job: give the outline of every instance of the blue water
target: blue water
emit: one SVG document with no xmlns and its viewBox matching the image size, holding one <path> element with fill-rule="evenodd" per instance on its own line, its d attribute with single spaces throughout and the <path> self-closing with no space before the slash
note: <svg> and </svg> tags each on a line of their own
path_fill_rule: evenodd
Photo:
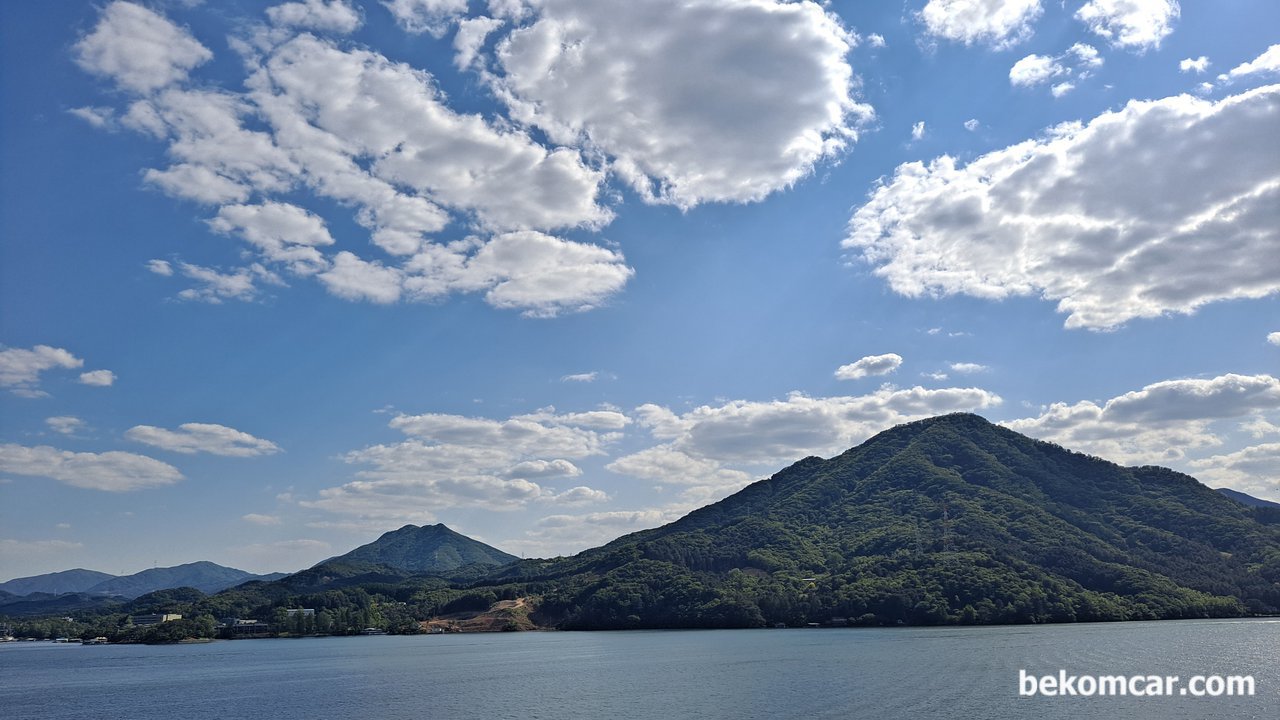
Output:
<svg viewBox="0 0 1280 720">
<path fill-rule="evenodd" d="M 335 718 L 781 718 L 1038 718 L 1280 718 L 1280 621 L 1246 620 L 971 628 L 535 633 L 221 641 L 202 645 L 85 647 L 47 643 L 0 644 L 0 717 L 15 720 L 109 719 L 162 720 L 217 718 L 292 720 Z M 1257 694 L 1252 697 L 1018 697 L 1018 670 L 1042 675 L 1064 670 L 1073 674 L 1253 675 Z"/>
</svg>

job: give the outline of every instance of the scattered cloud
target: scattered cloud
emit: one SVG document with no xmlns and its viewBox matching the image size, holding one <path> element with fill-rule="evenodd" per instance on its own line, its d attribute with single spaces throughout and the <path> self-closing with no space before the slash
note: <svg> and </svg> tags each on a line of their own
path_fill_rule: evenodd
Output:
<svg viewBox="0 0 1280 720">
<path fill-rule="evenodd" d="M 79 430 L 85 427 L 85 423 L 82 419 L 72 416 L 56 416 L 45 419 L 46 424 L 54 431 L 64 435 L 73 435 Z"/>
<path fill-rule="evenodd" d="M 1218 77 L 1220 81 L 1230 81 L 1245 77 L 1256 75 L 1271 75 L 1280 74 L 1280 43 L 1271 46 L 1258 57 L 1251 61 L 1238 65 L 1227 73 Z"/>
<path fill-rule="evenodd" d="M 78 380 L 81 384 L 100 387 L 108 387 L 113 385 L 117 377 L 113 371 L 102 369 L 81 373 Z"/>
<path fill-rule="evenodd" d="M 1132 319 L 1192 312 L 1203 304 L 1227 299 L 1264 297 L 1280 291 L 1280 272 L 1270 259 L 1280 238 L 1280 166 L 1269 160 L 1280 153 L 1275 121 L 1280 114 L 1280 86 L 1268 86 L 1214 102 L 1185 95 L 1150 101 L 1134 101 L 1085 123 L 1071 123 L 1052 128 L 1042 137 L 983 155 L 964 166 L 950 156 L 901 165 L 854 214 L 844 247 L 856 250 L 895 291 L 908 296 L 964 294 L 993 299 L 1016 295 L 1037 295 L 1057 302 L 1069 328 L 1109 329 Z M 1178 179 L 1188 163 L 1200 169 L 1201 181 L 1190 185 Z"/>
<path fill-rule="evenodd" d="M 969 119 L 964 122 L 964 127 L 967 131 L 972 132 L 976 132 L 980 127 L 980 123 L 976 118 Z"/>
<path fill-rule="evenodd" d="M 1163 39 L 1173 31 L 1173 26 L 1180 16 L 1180 8 L 1176 0 L 1090 0 L 1075 12 L 1075 18 L 1084 23 L 1095 34 L 1107 40 L 1112 46 L 1142 52 L 1152 49 L 1158 49 Z"/>
<path fill-rule="evenodd" d="M 611 500 L 607 493 L 584 486 L 577 486 L 552 497 L 551 501 L 559 505 L 572 507 L 603 503 Z"/>
<path fill-rule="evenodd" d="M 599 378 L 599 371 L 591 371 L 589 372 L 565 375 L 560 378 L 560 382 L 593 383 Z"/>
<path fill-rule="evenodd" d="M 513 30 L 496 45 L 497 69 L 489 81 L 516 121 L 541 129 L 554 143 L 584 147 L 609 157 L 612 171 L 648 201 L 688 208 L 703 202 L 752 202 L 789 186 L 810 173 L 817 162 L 833 157 L 857 138 L 857 126 L 872 116 L 871 108 L 854 100 L 854 73 L 845 59 L 855 40 L 836 17 L 815 2 L 689 3 L 667 0 L 637 3 L 626 0 L 543 0 L 535 21 Z"/>
<path fill-rule="evenodd" d="M 1051 79 L 1067 73 L 1067 69 L 1059 63 L 1057 59 L 1036 54 L 1030 54 L 1016 62 L 1009 71 L 1010 83 L 1015 86 L 1029 87 L 1045 83 Z"/>
<path fill-rule="evenodd" d="M 919 140 L 923 138 L 925 134 L 925 121 L 918 121 L 912 125 L 911 134 L 913 140 Z"/>
<path fill-rule="evenodd" d="M 171 264 L 167 261 L 159 259 L 152 259 L 147 262 L 146 266 L 149 271 L 157 275 L 168 277 L 173 275 L 173 269 Z"/>
<path fill-rule="evenodd" d="M 397 415 L 388 425 L 408 437 L 401 442 L 367 447 L 344 455 L 347 463 L 368 467 L 352 482 L 320 491 L 317 499 L 300 501 L 300 505 L 366 520 L 403 521 L 430 521 L 438 510 L 454 507 L 482 507 L 493 510 L 514 509 L 535 501 L 579 502 L 594 497 L 589 492 L 571 490 L 559 495 L 533 480 L 581 475 L 581 471 L 571 460 L 605 454 L 606 448 L 621 438 L 619 430 L 631 422 L 624 414 L 607 410 L 578 413 L 557 413 L 553 407 L 501 420 L 448 414 Z"/>
<path fill-rule="evenodd" d="M 326 32 L 348 34 L 358 29 L 364 23 L 360 11 L 341 0 L 305 0 L 301 2 L 288 2 L 266 9 L 267 16 L 273 24 Z"/>
<path fill-rule="evenodd" d="M 29 398 L 42 397 L 47 394 L 39 389 L 40 375 L 45 371 L 57 368 L 73 369 L 83 367 L 84 361 L 76 357 L 67 350 L 46 345 L 37 345 L 30 349 L 13 348 L 0 350 L 0 387 L 9 388 L 13 394 Z"/>
<path fill-rule="evenodd" d="M 1186 58 L 1180 61 L 1179 66 L 1179 71 L 1183 73 L 1193 72 L 1199 74 L 1206 72 L 1211 63 L 1207 57 L 1202 55 L 1197 58 Z"/>
<path fill-rule="evenodd" d="M 1075 88 L 1074 84 L 1070 82 L 1062 82 L 1052 86 L 1051 93 L 1055 98 L 1061 97 Z"/>
<path fill-rule="evenodd" d="M 254 513 L 248 513 L 241 517 L 242 520 L 251 524 L 263 526 L 269 526 L 280 525 L 282 521 L 280 517 L 275 515 L 271 515 Z"/>
<path fill-rule="evenodd" d="M 221 272 L 216 269 L 183 262 L 178 264 L 182 275 L 199 283 L 195 286 L 178 292 L 178 299 L 217 304 L 227 300 L 251 301 L 257 298 L 259 290 L 258 283 L 263 282 L 274 285 L 282 285 L 284 280 L 261 264 L 255 263 L 249 266 L 237 268 L 230 272 Z M 163 276 L 172 275 L 172 268 L 165 262 L 164 267 L 168 272 L 157 272 L 156 267 L 151 267 L 152 271 Z M 150 261 L 154 263 L 165 261 Z"/>
<path fill-rule="evenodd" d="M 1280 331 L 1276 331 L 1268 334 L 1266 338 L 1267 342 L 1273 345 L 1280 346 Z"/>
<path fill-rule="evenodd" d="M 966 362 L 951 363 L 949 366 L 952 371 L 961 374 L 972 374 L 986 372 L 990 370 L 988 366 L 976 363 Z"/>
<path fill-rule="evenodd" d="M 882 35 L 875 33 L 871 33 L 864 37 L 868 45 L 873 48 L 882 48 L 886 47 L 886 43 L 885 39 Z"/>
<path fill-rule="evenodd" d="M 80 67 L 91 73 L 112 79 L 120 88 L 139 93 L 146 93 L 185 79 L 190 70 L 212 59 L 212 53 L 184 30 L 167 19 L 140 5 L 128 2 L 115 2 L 106 6 L 96 27 L 75 45 L 75 58 Z"/>
<path fill-rule="evenodd" d="M 114 130 L 117 125 L 114 111 L 111 107 L 95 106 L 87 106 L 67 110 L 71 114 L 80 118 L 94 127 L 106 130 Z"/>
<path fill-rule="evenodd" d="M 1212 422 L 1252 416 L 1256 412 L 1280 410 L 1280 380 L 1268 375 L 1247 376 L 1228 374 L 1210 379 L 1171 380 L 1155 383 L 1098 404 L 1092 401 L 1081 401 L 1074 404 L 1054 403 L 1039 416 L 1002 423 L 1016 431 L 1125 464 L 1177 464 L 1187 459 L 1187 453 L 1221 445 L 1223 441 L 1210 427 Z"/>
<path fill-rule="evenodd" d="M 664 508 L 637 510 L 621 510 L 574 514 L 560 514 L 550 515 L 539 520 L 535 528 L 521 537 L 504 540 L 500 545 L 537 557 L 549 557 L 573 553 L 611 541 L 625 534 L 656 527 L 675 520 L 693 508 L 681 505 Z"/>
<path fill-rule="evenodd" d="M 929 35 L 970 45 L 981 44 L 990 46 L 994 49 L 1003 49 L 1017 44 L 1029 38 L 1033 33 L 1033 27 L 1043 11 L 1039 0 L 930 0 L 917 16 Z"/>
<path fill-rule="evenodd" d="M 176 431 L 147 425 L 138 425 L 126 431 L 125 437 L 134 441 L 169 451 L 185 454 L 205 453 L 231 457 L 253 457 L 278 453 L 281 449 L 275 444 L 241 431 L 218 424 L 198 423 L 183 423 Z"/>
<path fill-rule="evenodd" d="M 1198 477 L 1210 483 L 1224 485 L 1254 495 L 1275 500 L 1280 499 L 1280 443 L 1266 443 L 1245 448 L 1236 452 L 1195 460 L 1190 463 Z"/>
<path fill-rule="evenodd" d="M 950 412 L 979 410 L 999 405 L 1000 397 L 980 388 L 902 389 L 886 387 L 864 396 L 811 397 L 794 392 L 785 399 L 765 402 L 740 400 L 716 406 L 702 406 L 680 415 L 663 406 L 648 404 L 636 409 L 637 422 L 648 428 L 655 438 L 693 458 L 744 466 L 789 462 L 808 455 L 829 456 L 849 448 L 892 425 Z"/>
<path fill-rule="evenodd" d="M 382 4 L 392 15 L 400 27 L 407 32 L 415 34 L 427 33 L 439 39 L 445 34 L 450 23 L 467 12 L 467 0 L 383 0 Z"/>
<path fill-rule="evenodd" d="M 1095 69 L 1102 66 L 1104 62 L 1095 47 L 1081 43 L 1076 43 L 1063 53 L 1053 57 L 1030 54 L 1015 63 L 1009 71 L 1010 84 L 1016 87 L 1032 87 L 1048 83 L 1055 78 L 1075 77 L 1081 80 L 1091 77 Z M 1075 87 L 1074 82 L 1064 81 L 1053 85 L 1053 95 L 1059 97 Z"/>
<path fill-rule="evenodd" d="M 130 491 L 173 484 L 184 477 L 176 468 L 152 458 L 127 452 L 81 453 L 60 450 L 49 446 L 28 447 L 15 444 L 1 444 L 0 449 L 0 472 L 49 478 L 75 487 L 114 492 Z"/>
<path fill-rule="evenodd" d="M 840 380 L 854 380 L 870 376 L 889 374 L 897 370 L 903 362 L 903 358 L 895 352 L 881 355 L 866 356 L 852 363 L 841 366 L 835 372 L 835 377 Z"/>
</svg>

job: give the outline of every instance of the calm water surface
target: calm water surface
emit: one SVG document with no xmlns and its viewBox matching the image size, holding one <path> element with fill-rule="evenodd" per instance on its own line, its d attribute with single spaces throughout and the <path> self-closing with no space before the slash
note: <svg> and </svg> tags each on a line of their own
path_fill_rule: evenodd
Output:
<svg viewBox="0 0 1280 720">
<path fill-rule="evenodd" d="M 934 717 L 975 718 L 1280 718 L 1280 621 L 1248 620 L 970 628 L 539 633 L 224 641 L 200 645 L 87 647 L 46 643 L 0 644 L 0 717 L 16 720 L 110 719 L 151 720 L 222 718 L 293 720 L 332 718 L 793 718 L 824 717 L 886 720 Z M 1018 670 L 1039 674 L 1073 674 L 1254 675 L 1257 695 L 1250 698 L 1018 697 Z"/>
</svg>

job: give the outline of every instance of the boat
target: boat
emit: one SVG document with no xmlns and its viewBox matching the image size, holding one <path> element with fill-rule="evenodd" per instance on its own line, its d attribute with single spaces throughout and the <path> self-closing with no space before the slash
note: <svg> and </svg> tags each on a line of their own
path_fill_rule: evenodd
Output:
<svg viewBox="0 0 1280 720">
<path fill-rule="evenodd" d="M 361 635 L 371 636 L 376 635 L 388 635 L 387 631 L 383 630 L 379 628 L 369 627 L 361 631 Z"/>
</svg>

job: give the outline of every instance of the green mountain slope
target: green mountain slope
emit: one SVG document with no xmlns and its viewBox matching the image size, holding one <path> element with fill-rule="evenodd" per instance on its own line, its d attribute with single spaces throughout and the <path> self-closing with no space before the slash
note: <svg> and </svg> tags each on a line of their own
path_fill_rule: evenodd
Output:
<svg viewBox="0 0 1280 720">
<path fill-rule="evenodd" d="M 1126 468 L 1017 434 L 973 415 L 943 416 L 894 428 L 831 460 L 809 458 L 662 528 L 636 533 L 568 559 L 523 562 L 503 572 L 500 579 L 542 593 L 542 619 L 564 626 L 587 628 L 715 626 L 841 622 L 888 624 L 1043 622 L 1223 616 L 1280 611 L 1280 527 L 1185 475 L 1157 467 Z"/>
<path fill-rule="evenodd" d="M 454 531 L 442 524 L 428 526 L 407 525 L 397 530 L 386 533 L 376 540 L 335 558 L 325 561 L 322 565 L 337 563 L 380 565 L 410 574 L 448 574 L 470 565 L 501 566 L 516 561 L 516 557 Z"/>
<path fill-rule="evenodd" d="M 38 593 L 58 594 L 87 591 L 96 584 L 117 577 L 107 573 L 78 568 L 70 570 L 14 579 L 0 584 L 0 590 L 20 596 Z"/>
<path fill-rule="evenodd" d="M 148 569 L 128 576 L 112 577 L 90 587 L 84 592 L 133 598 L 160 590 L 183 587 L 195 588 L 205 593 L 213 593 L 248 581 L 279 577 L 278 575 L 263 576 L 205 561 L 201 561 L 172 567 Z"/>
</svg>

